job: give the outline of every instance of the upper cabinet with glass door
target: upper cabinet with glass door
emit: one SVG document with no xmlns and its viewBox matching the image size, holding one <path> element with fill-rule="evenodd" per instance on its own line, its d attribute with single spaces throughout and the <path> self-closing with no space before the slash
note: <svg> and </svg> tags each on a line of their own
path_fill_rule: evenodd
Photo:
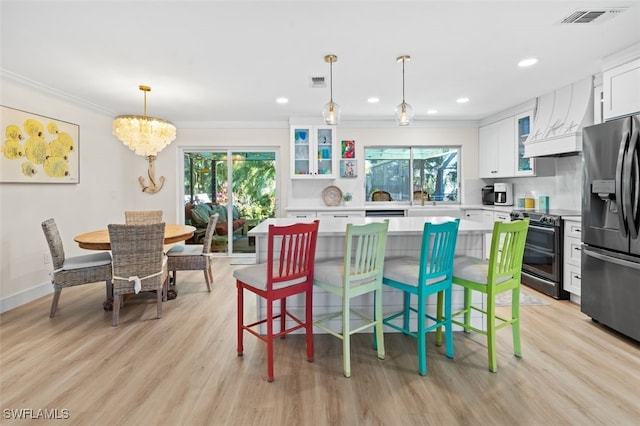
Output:
<svg viewBox="0 0 640 426">
<path fill-rule="evenodd" d="M 524 158 L 524 143 L 527 139 L 533 122 L 533 111 L 529 111 L 515 116 L 515 141 L 517 145 L 515 153 L 515 176 L 535 176 L 535 158 Z"/>
<path fill-rule="evenodd" d="M 292 145 L 291 156 L 291 174 L 293 179 L 335 179 L 337 175 L 337 153 L 338 147 L 336 139 L 336 131 L 335 126 L 291 126 L 291 141 Z"/>
</svg>

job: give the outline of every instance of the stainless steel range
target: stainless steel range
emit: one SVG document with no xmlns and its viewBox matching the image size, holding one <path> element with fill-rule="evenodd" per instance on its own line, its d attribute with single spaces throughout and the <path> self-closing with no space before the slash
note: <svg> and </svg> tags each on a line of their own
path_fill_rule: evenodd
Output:
<svg viewBox="0 0 640 426">
<path fill-rule="evenodd" d="M 562 245 L 563 237 L 563 216 L 580 216 L 580 211 L 562 210 L 546 210 L 542 211 L 524 210 L 513 210 L 510 215 L 512 221 L 528 217 L 530 221 L 523 259 L 522 276 L 522 283 L 557 299 L 570 299 L 570 294 L 563 287 L 562 281 L 563 275 L 563 249 Z"/>
</svg>

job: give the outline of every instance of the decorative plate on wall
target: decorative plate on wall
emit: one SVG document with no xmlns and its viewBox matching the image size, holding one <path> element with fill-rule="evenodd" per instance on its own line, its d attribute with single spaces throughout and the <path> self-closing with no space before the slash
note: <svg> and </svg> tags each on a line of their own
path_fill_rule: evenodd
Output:
<svg viewBox="0 0 640 426">
<path fill-rule="evenodd" d="M 322 195 L 324 201 L 327 206 L 338 206 L 342 200 L 342 191 L 336 186 L 331 185 L 327 187 L 323 190 Z"/>
</svg>

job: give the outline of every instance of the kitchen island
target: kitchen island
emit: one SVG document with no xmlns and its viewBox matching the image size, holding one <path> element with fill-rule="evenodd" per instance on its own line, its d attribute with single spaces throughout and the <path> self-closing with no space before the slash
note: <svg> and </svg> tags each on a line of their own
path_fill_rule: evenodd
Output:
<svg viewBox="0 0 640 426">
<path fill-rule="evenodd" d="M 410 255 L 418 257 L 420 253 L 423 229 L 425 221 L 437 223 L 455 219 L 451 217 L 390 217 L 387 237 L 386 256 L 390 257 Z M 348 218 L 324 218 L 320 219 L 315 259 L 320 260 L 335 257 L 341 257 L 344 249 L 344 239 L 347 223 L 363 224 L 381 221 L 385 218 L 375 217 L 352 217 Z M 483 244 L 486 233 L 492 233 L 493 225 L 464 220 L 461 219 L 456 247 L 456 255 L 466 255 L 481 258 L 483 254 Z M 248 235 L 255 238 L 256 263 L 264 263 L 267 259 L 268 226 L 271 224 L 279 226 L 303 222 L 312 222 L 313 218 L 276 218 L 268 219 L 249 231 Z M 319 289 L 314 289 L 313 302 L 314 318 L 324 316 L 325 314 L 341 310 L 341 299 L 335 295 L 329 294 Z M 384 286 L 383 307 L 385 316 L 400 310 L 402 305 L 402 292 Z M 287 300 L 287 308 L 296 314 L 303 315 L 304 297 L 292 297 Z M 460 310 L 463 305 L 463 288 L 454 285 L 453 298 L 453 311 Z M 372 294 L 365 294 L 358 301 L 359 306 L 372 306 Z M 429 298 L 427 310 L 430 314 L 435 315 L 436 297 Z M 482 327 L 481 316 L 478 314 L 472 317 L 473 326 Z M 258 312 L 264 313 L 265 308 L 258 297 Z M 334 323 L 339 327 L 340 322 L 338 318 Z M 480 293 L 474 297 L 483 297 Z"/>
</svg>

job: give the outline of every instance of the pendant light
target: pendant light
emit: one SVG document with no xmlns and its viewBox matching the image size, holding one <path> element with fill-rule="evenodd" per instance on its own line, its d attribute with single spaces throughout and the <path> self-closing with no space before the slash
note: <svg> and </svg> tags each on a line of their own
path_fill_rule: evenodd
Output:
<svg viewBox="0 0 640 426">
<path fill-rule="evenodd" d="M 340 120 L 340 108 L 338 104 L 333 102 L 332 93 L 332 71 L 333 63 L 338 61 L 338 57 L 333 54 L 331 54 L 324 56 L 324 61 L 330 64 L 330 100 L 322 109 L 324 120 L 327 125 L 337 125 Z"/>
<path fill-rule="evenodd" d="M 409 55 L 404 55 L 397 57 L 397 62 L 402 62 L 402 103 L 396 107 L 395 111 L 395 115 L 396 123 L 400 126 L 406 126 L 410 125 L 413 118 L 414 113 L 413 109 L 410 105 L 405 102 L 405 63 L 411 59 Z"/>
</svg>

